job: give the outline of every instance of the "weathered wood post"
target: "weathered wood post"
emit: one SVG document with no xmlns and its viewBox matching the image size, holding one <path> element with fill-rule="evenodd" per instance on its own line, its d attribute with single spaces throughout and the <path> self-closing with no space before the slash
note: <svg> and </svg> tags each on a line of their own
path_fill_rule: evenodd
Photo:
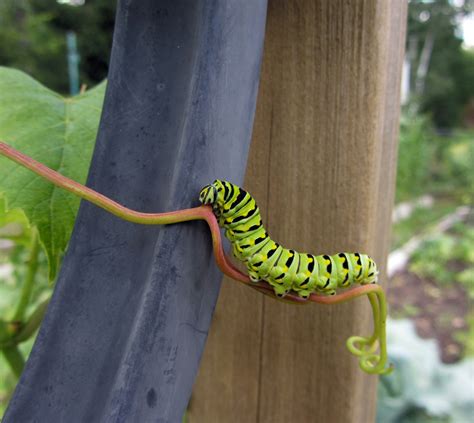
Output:
<svg viewBox="0 0 474 423">
<path fill-rule="evenodd" d="M 375 0 L 345 2 L 329 0 L 271 0 L 269 4 L 263 64 L 253 141 L 247 171 L 246 186 L 257 198 L 271 235 L 285 246 L 315 253 L 358 250 L 373 254 L 381 268 L 382 282 L 387 254 L 394 186 L 399 109 L 399 88 L 405 37 L 406 2 Z M 376 377 L 366 375 L 359 370 L 356 360 L 345 349 L 345 340 L 352 334 L 370 333 L 370 306 L 365 298 L 344 305 L 299 307 L 274 301 L 233 283 L 224 283 L 190 406 L 189 422 L 369 422 L 374 420 Z"/>
</svg>

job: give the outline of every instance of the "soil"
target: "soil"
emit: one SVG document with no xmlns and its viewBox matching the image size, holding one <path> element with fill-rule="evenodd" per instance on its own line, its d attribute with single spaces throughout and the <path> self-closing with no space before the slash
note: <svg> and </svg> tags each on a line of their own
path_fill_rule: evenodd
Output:
<svg viewBox="0 0 474 423">
<path fill-rule="evenodd" d="M 417 333 L 422 338 L 435 338 L 438 342 L 442 363 L 455 363 L 463 357 L 464 346 L 456 339 L 459 332 L 468 332 L 467 316 L 469 312 L 469 297 L 462 285 L 454 283 L 446 286 L 440 286 L 433 280 L 422 278 L 408 271 L 403 271 L 395 275 L 389 283 L 388 296 L 390 315 L 394 317 L 408 317 L 414 320 Z"/>
</svg>

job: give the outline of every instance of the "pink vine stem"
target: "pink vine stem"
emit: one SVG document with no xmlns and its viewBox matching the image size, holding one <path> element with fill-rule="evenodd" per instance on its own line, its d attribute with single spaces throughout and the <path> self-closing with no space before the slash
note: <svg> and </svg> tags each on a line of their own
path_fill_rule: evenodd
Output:
<svg viewBox="0 0 474 423">
<path fill-rule="evenodd" d="M 91 189 L 60 174 L 10 146 L 0 141 L 0 153 L 18 164 L 27 168 L 55 185 L 76 195 L 104 209 L 114 215 L 125 220 L 135 223 L 153 225 L 159 224 L 164 225 L 196 220 L 204 220 L 209 226 L 212 238 L 213 252 L 217 265 L 224 274 L 275 299 L 289 303 L 302 305 L 311 302 L 323 304 L 338 304 L 364 295 L 368 296 L 372 306 L 374 319 L 374 334 L 369 338 L 353 337 L 348 340 L 347 346 L 352 353 L 361 357 L 360 364 L 363 369 L 370 373 L 388 373 L 390 369 L 385 369 L 386 358 L 385 343 L 385 327 L 386 305 L 383 289 L 378 285 L 371 285 L 359 286 L 332 296 L 324 296 L 312 293 L 307 301 L 290 292 L 284 299 L 277 298 L 274 294 L 273 289 L 267 282 L 261 281 L 255 283 L 250 281 L 249 277 L 236 268 L 223 251 L 220 229 L 211 207 L 207 205 L 193 208 L 161 213 L 143 213 L 128 208 Z M 381 357 L 372 353 L 373 347 L 379 339 L 380 343 Z M 356 347 L 355 343 L 360 343 L 363 349 Z"/>
</svg>

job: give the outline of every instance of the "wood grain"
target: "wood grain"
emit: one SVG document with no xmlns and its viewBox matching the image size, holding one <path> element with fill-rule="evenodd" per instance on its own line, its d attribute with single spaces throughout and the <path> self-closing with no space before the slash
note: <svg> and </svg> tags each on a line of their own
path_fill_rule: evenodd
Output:
<svg viewBox="0 0 474 423">
<path fill-rule="evenodd" d="M 321 0 L 271 0 L 269 4 L 264 57 L 254 133 L 247 170 L 246 187 L 257 199 L 272 237 L 285 246 L 317 254 L 344 251 L 361 251 L 373 255 L 383 271 L 388 248 L 395 176 L 399 110 L 399 91 L 405 32 L 406 2 Z M 188 422 L 369 422 L 375 419 L 376 378 L 360 372 L 356 359 L 345 349 L 345 341 L 350 335 L 370 333 L 371 327 L 369 302 L 363 298 L 345 305 L 300 307 L 283 304 L 261 296 L 225 280 L 189 409 Z"/>
</svg>

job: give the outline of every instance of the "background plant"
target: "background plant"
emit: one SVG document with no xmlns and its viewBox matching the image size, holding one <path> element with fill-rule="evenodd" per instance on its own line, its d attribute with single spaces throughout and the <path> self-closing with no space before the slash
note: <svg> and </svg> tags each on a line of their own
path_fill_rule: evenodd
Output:
<svg viewBox="0 0 474 423">
<path fill-rule="evenodd" d="M 430 239 L 424 242 L 412 257 L 410 269 L 421 276 L 436 280 L 439 284 L 444 285 L 455 283 L 463 285 L 472 300 L 474 300 L 474 228 L 463 223 L 458 223 L 450 232 L 446 233 L 437 234 Z"/>
<path fill-rule="evenodd" d="M 5 65 L 23 70 L 51 89 L 64 94 L 69 92 L 67 65 L 66 33 L 73 30 L 77 35 L 80 64 L 79 68 L 80 82 L 91 87 L 99 83 L 106 77 L 112 40 L 115 10 L 115 1 L 107 0 L 86 1 L 81 7 L 72 7 L 66 3 L 74 4 L 75 2 L 48 0 L 1 0 L 0 5 L 0 65 Z"/>
<path fill-rule="evenodd" d="M 473 65 L 474 53 L 463 48 L 463 42 L 462 35 L 459 30 L 459 24 L 463 16 L 472 12 L 474 7 L 474 1 L 470 0 L 461 1 L 439 0 L 430 1 L 422 0 L 411 0 L 409 6 L 407 43 L 406 48 L 408 60 L 410 64 L 410 94 L 418 103 L 420 111 L 431 116 L 436 127 L 447 129 L 459 126 L 466 118 L 466 107 L 474 94 L 474 69 Z"/>
<path fill-rule="evenodd" d="M 434 156 L 434 149 L 431 141 L 431 137 L 434 132 L 429 119 L 427 116 L 417 114 L 413 107 L 407 106 L 402 111 L 400 123 L 399 151 L 397 169 L 397 187 L 396 191 L 397 201 L 403 201 L 417 196 L 427 191 L 430 182 L 432 161 Z"/>
</svg>

